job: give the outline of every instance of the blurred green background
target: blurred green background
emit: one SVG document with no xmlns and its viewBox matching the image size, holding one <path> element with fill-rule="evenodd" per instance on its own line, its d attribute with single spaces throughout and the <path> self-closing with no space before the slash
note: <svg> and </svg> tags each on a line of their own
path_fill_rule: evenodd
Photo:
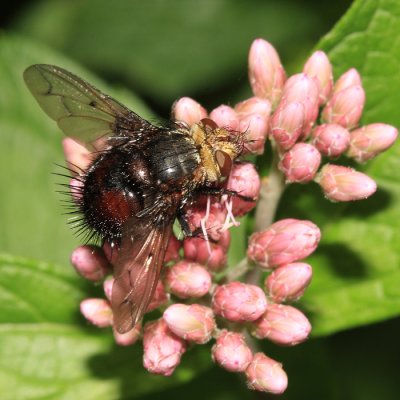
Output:
<svg viewBox="0 0 400 400">
<path fill-rule="evenodd" d="M 209 359 L 209 348 L 196 348 L 172 378 L 153 377 L 142 371 L 140 344 L 134 349 L 116 349 L 109 333 L 87 327 L 77 312 L 79 299 L 100 292 L 74 275 L 68 261 L 69 253 L 78 242 L 66 225 L 56 188 L 55 163 L 62 163 L 59 131 L 37 106 L 22 83 L 22 71 L 32 63 L 54 63 L 75 72 L 124 102 L 141 115 L 153 119 L 168 119 L 172 102 L 183 95 L 193 97 L 209 110 L 222 103 L 231 105 L 251 95 L 247 79 L 247 55 L 250 44 L 257 37 L 265 38 L 276 47 L 288 73 L 298 72 L 316 45 L 329 53 L 337 76 L 354 65 L 362 74 L 368 98 L 364 122 L 386 122 L 399 126 L 400 82 L 400 10 L 396 0 L 357 1 L 343 19 L 336 25 L 351 5 L 351 1 L 305 0 L 118 0 L 44 0 L 40 1 L 16 1 L 2 5 L 0 43 L 0 191 L 0 251 L 6 254 L 0 260 L 0 399 L 123 399 L 205 399 L 255 399 L 269 396 L 248 391 L 241 379 L 212 365 Z M 279 212 L 280 217 L 312 218 L 322 226 L 324 238 L 319 251 L 312 259 L 316 277 L 303 305 L 314 319 L 314 338 L 296 348 L 280 348 L 264 343 L 263 348 L 268 355 L 283 362 L 289 377 L 289 387 L 283 399 L 398 399 L 399 320 L 400 304 L 398 204 L 399 190 L 398 147 L 367 168 L 382 188 L 375 197 L 357 205 L 333 205 L 326 202 L 316 188 L 292 187 L 286 194 Z M 342 218 L 345 224 L 335 223 Z"/>
</svg>

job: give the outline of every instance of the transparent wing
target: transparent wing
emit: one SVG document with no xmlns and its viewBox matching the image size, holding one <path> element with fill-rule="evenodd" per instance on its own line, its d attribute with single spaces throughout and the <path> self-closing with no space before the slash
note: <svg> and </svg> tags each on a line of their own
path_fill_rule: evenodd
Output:
<svg viewBox="0 0 400 400">
<path fill-rule="evenodd" d="M 126 225 L 123 234 L 122 242 L 114 268 L 114 282 L 112 290 L 111 303 L 113 311 L 115 328 L 121 333 L 127 332 L 142 319 L 153 296 L 159 277 L 165 253 L 172 230 L 172 221 L 161 227 L 157 227 L 148 219 L 142 220 L 138 218 L 132 218 Z"/>
<path fill-rule="evenodd" d="M 57 122 L 61 130 L 68 136 L 81 143 L 90 150 L 99 150 L 99 146 L 104 145 L 104 140 L 98 140 L 117 133 L 119 125 L 133 131 L 145 128 L 149 123 L 111 97 L 103 93 L 85 81 L 71 73 L 57 66 L 42 64 L 37 64 L 27 68 L 24 73 L 24 79 L 29 89 L 41 107 L 51 118 Z"/>
</svg>

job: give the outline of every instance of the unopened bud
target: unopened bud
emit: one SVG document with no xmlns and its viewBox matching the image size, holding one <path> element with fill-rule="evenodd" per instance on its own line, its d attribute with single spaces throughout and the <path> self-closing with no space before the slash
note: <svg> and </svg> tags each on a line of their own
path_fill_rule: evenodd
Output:
<svg viewBox="0 0 400 400">
<path fill-rule="evenodd" d="M 171 375 L 179 364 L 182 356 L 186 349 L 186 345 L 184 341 L 171 332 L 164 320 L 161 317 L 161 319 L 147 323 L 144 328 L 143 343 L 144 350 L 143 361 L 144 367 L 150 372 L 156 374 L 167 376 Z"/>
<path fill-rule="evenodd" d="M 115 329 L 113 329 L 114 338 L 116 343 L 121 346 L 129 346 L 137 342 L 141 335 L 141 331 L 142 325 L 140 321 L 139 323 L 134 326 L 131 330 L 125 333 L 120 333 Z"/>
<path fill-rule="evenodd" d="M 381 123 L 376 123 L 364 126 L 351 132 L 350 137 L 350 146 L 347 155 L 352 158 L 353 158 L 358 162 L 362 163 L 371 159 L 386 150 L 393 145 L 397 138 L 398 132 L 395 127 Z"/>
<path fill-rule="evenodd" d="M 311 78 L 305 74 L 303 73 L 291 76 L 286 82 L 283 91 L 281 103 L 283 105 L 295 102 L 300 102 L 304 108 L 304 120 L 302 136 L 306 136 L 310 131 L 318 115 L 319 107 L 319 92 L 317 83 Z"/>
<path fill-rule="evenodd" d="M 305 183 L 311 181 L 315 176 L 321 162 L 321 155 L 317 149 L 313 145 L 305 143 L 296 143 L 292 148 L 282 155 L 282 157 L 279 163 L 279 168 L 285 175 L 287 184 L 295 182 L 300 183 Z"/>
<path fill-rule="evenodd" d="M 326 164 L 321 170 L 315 179 L 316 182 L 320 185 L 324 192 L 326 198 L 333 201 L 351 201 L 364 199 L 369 197 L 375 192 L 377 187 L 375 181 L 368 176 L 351 168 L 330 164 Z"/>
<path fill-rule="evenodd" d="M 180 298 L 184 299 L 194 297 L 201 297 L 209 292 L 212 282 L 210 273 L 200 264 L 183 260 L 167 269 L 164 278 L 164 282 L 168 290 L 173 294 Z"/>
<path fill-rule="evenodd" d="M 281 394 L 286 390 L 288 382 L 287 376 L 280 363 L 268 357 L 262 353 L 256 353 L 254 356 L 252 361 L 246 371 L 247 382 L 249 389 L 277 394 Z"/>
<path fill-rule="evenodd" d="M 249 153 L 258 155 L 263 154 L 268 131 L 268 118 L 260 114 L 252 114 L 244 117 L 240 119 L 239 130 L 245 133 L 245 145 L 244 149 L 243 154 Z"/>
<path fill-rule="evenodd" d="M 257 319 L 264 313 L 267 308 L 267 300 L 265 294 L 258 286 L 235 281 L 224 285 L 218 286 L 214 293 L 212 300 L 212 306 L 215 313 L 233 322 L 238 322 L 253 321 Z"/>
<path fill-rule="evenodd" d="M 79 205 L 80 200 L 82 197 L 84 183 L 83 182 L 80 178 L 71 178 L 69 186 L 71 194 L 71 198 L 75 203 L 75 204 Z"/>
<path fill-rule="evenodd" d="M 109 276 L 104 280 L 103 285 L 103 289 L 106 297 L 109 302 L 111 302 L 112 294 L 112 289 L 114 282 L 114 277 L 110 276 Z"/>
<path fill-rule="evenodd" d="M 170 296 L 165 290 L 163 283 L 160 279 L 157 283 L 153 296 L 147 308 L 146 312 L 149 312 L 167 304 L 169 302 Z"/>
<path fill-rule="evenodd" d="M 245 200 L 237 196 L 231 196 L 232 204 L 232 212 L 234 216 L 242 216 L 252 210 L 255 206 L 260 191 L 261 183 L 259 175 L 253 163 L 245 162 L 241 162 L 239 163 L 235 163 L 233 166 L 225 187 L 229 190 L 236 192 L 241 196 L 245 196 L 251 199 L 254 199 L 254 201 Z"/>
<path fill-rule="evenodd" d="M 333 85 L 333 81 L 332 66 L 326 54 L 322 51 L 315 51 L 312 55 L 307 61 L 305 65 L 303 70 L 305 74 L 314 79 L 318 83 L 319 91 L 319 100 L 320 104 L 324 104 L 330 95 Z"/>
<path fill-rule="evenodd" d="M 310 221 L 293 219 L 283 219 L 273 224 L 266 230 L 254 233 L 250 238 L 247 254 L 249 258 L 258 264 L 261 268 L 270 269 L 302 259 L 310 255 L 316 248 L 320 239 L 320 231 L 318 227 Z"/>
<path fill-rule="evenodd" d="M 337 157 L 346 151 L 349 146 L 350 138 L 350 134 L 348 130 L 337 124 L 324 124 L 316 127 L 312 134 L 312 144 L 324 155 L 331 157 Z"/>
<path fill-rule="evenodd" d="M 113 322 L 113 316 L 112 311 L 110 305 L 106 300 L 98 298 L 90 298 L 82 301 L 80 305 L 80 310 L 82 314 L 89 322 L 98 327 L 102 328 L 111 326 Z"/>
<path fill-rule="evenodd" d="M 249 365 L 253 357 L 251 350 L 246 343 L 243 335 L 239 333 L 224 330 L 220 332 L 212 349 L 212 357 L 215 362 L 225 369 L 231 372 L 244 372 Z"/>
<path fill-rule="evenodd" d="M 252 323 L 253 328 L 251 331 L 252 335 L 260 339 L 266 338 L 275 343 L 281 345 L 293 346 L 307 339 L 311 330 L 311 326 L 308 320 L 302 312 L 291 306 L 279 304 L 270 304 L 262 317 L 256 321 Z"/>
<path fill-rule="evenodd" d="M 282 88 L 286 78 L 285 72 L 281 64 L 278 53 L 276 51 L 273 46 L 263 39 L 256 39 L 251 46 L 249 54 L 249 79 L 253 92 L 256 96 L 270 100 L 274 108 L 281 96 Z"/>
<path fill-rule="evenodd" d="M 333 95 L 324 108 L 322 114 L 322 118 L 325 123 L 338 124 L 348 129 L 352 129 L 358 124 L 361 117 L 365 101 L 365 93 L 363 88 L 359 85 L 355 86 L 351 86 L 338 92 Z"/>
<path fill-rule="evenodd" d="M 297 262 L 284 265 L 276 269 L 269 275 L 265 281 L 265 286 L 268 292 L 269 296 L 274 302 L 279 303 L 287 301 L 293 301 L 297 300 L 301 297 L 311 281 L 312 275 L 312 269 L 310 265 L 302 262 Z"/>
<path fill-rule="evenodd" d="M 271 102 L 264 98 L 256 97 L 252 97 L 239 103 L 235 105 L 235 110 L 240 119 L 248 116 L 253 114 L 257 114 L 262 116 L 268 120 L 271 113 Z"/>
<path fill-rule="evenodd" d="M 118 247 L 113 244 L 111 244 L 107 241 L 105 241 L 102 247 L 104 253 L 107 259 L 111 265 L 114 265 L 118 257 Z"/>
<path fill-rule="evenodd" d="M 214 243 L 203 238 L 199 237 L 191 237 L 185 238 L 183 243 L 184 253 L 184 257 L 189 260 L 205 265 L 209 271 L 219 271 L 225 267 L 227 260 L 227 247 L 229 246 L 230 238 L 229 229 L 221 233 L 220 240 L 218 243 Z"/>
<path fill-rule="evenodd" d="M 336 82 L 333 89 L 333 94 L 337 93 L 352 86 L 362 86 L 361 78 L 359 73 L 358 72 L 355 68 L 351 68 L 339 77 L 339 78 Z"/>
<path fill-rule="evenodd" d="M 83 245 L 85 246 L 80 246 L 73 251 L 71 255 L 71 263 L 78 273 L 85 278 L 91 281 L 98 281 L 102 279 L 111 272 L 111 267 L 106 258 L 102 249 L 96 246 L 88 245 Z"/>
<path fill-rule="evenodd" d="M 208 237 L 214 241 L 218 241 L 221 236 L 227 215 L 227 211 L 224 205 L 221 204 L 221 202 L 213 202 L 208 206 L 198 205 L 191 207 L 187 209 L 185 214 L 187 222 L 192 232 L 200 228 L 203 230 L 205 229 Z"/>
<path fill-rule="evenodd" d="M 163 317 L 171 331 L 178 336 L 186 340 L 201 344 L 208 342 L 211 339 L 213 332 L 216 327 L 213 311 L 208 307 L 197 304 L 186 305 L 177 303 L 172 305 L 164 312 Z"/>
<path fill-rule="evenodd" d="M 220 127 L 221 127 L 236 131 L 239 129 L 239 118 L 234 109 L 226 105 L 221 105 L 216 108 L 211 112 L 209 117 Z"/>
<path fill-rule="evenodd" d="M 270 123 L 270 130 L 271 134 L 278 146 L 284 150 L 290 149 L 296 142 L 302 133 L 305 120 L 304 105 L 298 102 L 293 102 L 278 107 L 272 116 Z"/>
<path fill-rule="evenodd" d="M 78 175 L 79 170 L 86 170 L 89 166 L 91 162 L 91 154 L 89 150 L 85 147 L 69 137 L 65 137 L 62 141 L 62 145 L 64 154 L 64 157 L 66 161 L 68 166 L 73 167 L 70 169 L 74 170 L 79 169 L 76 171 Z"/>
<path fill-rule="evenodd" d="M 172 116 L 174 120 L 185 122 L 187 125 L 191 126 L 195 124 L 200 122 L 202 119 L 207 117 L 207 112 L 199 103 L 192 99 L 188 97 L 183 97 L 175 102 L 172 107 Z"/>
</svg>

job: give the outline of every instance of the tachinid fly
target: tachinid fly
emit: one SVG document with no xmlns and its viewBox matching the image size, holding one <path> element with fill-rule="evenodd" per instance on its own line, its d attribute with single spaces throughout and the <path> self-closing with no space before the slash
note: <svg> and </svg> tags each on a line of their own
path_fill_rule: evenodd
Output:
<svg viewBox="0 0 400 400">
<path fill-rule="evenodd" d="M 173 120 L 168 126 L 155 126 L 75 75 L 59 67 L 48 65 L 32 65 L 24 73 L 25 82 L 42 109 L 54 120 L 65 134 L 93 152 L 93 161 L 87 169 L 79 174 L 80 188 L 73 188 L 78 191 L 77 206 L 83 217 L 83 225 L 91 230 L 100 238 L 118 247 L 118 254 L 114 266 L 114 282 L 111 302 L 116 330 L 121 333 L 129 331 L 143 316 L 153 295 L 158 279 L 174 221 L 177 217 L 185 234 L 192 235 L 185 218 L 184 207 L 202 194 L 220 195 L 225 192 L 218 187 L 221 180 L 229 174 L 233 162 L 241 154 L 244 144 L 244 134 L 217 127 L 213 120 L 205 119 L 191 127 Z"/>
</svg>

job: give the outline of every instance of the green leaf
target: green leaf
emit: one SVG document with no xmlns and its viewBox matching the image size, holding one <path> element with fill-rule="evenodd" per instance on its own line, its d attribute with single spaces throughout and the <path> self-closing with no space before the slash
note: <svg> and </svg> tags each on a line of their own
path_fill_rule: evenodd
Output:
<svg viewBox="0 0 400 400">
<path fill-rule="evenodd" d="M 246 62 L 249 45 L 256 37 L 265 37 L 283 49 L 283 57 L 290 60 L 307 50 L 326 31 L 327 21 L 339 17 L 347 5 L 346 1 L 328 10 L 326 6 L 305 0 L 242 1 L 211 0 L 129 1 L 110 2 L 106 0 L 85 0 L 77 2 L 49 1 L 38 2 L 16 22 L 16 29 L 64 51 L 91 68 L 125 80 L 128 84 L 144 93 L 158 103 L 162 102 L 168 107 L 176 98 L 194 93 L 215 95 L 221 89 L 237 89 L 237 80 L 246 81 Z M 225 103 L 231 99 L 224 98 Z"/>
<path fill-rule="evenodd" d="M 313 284 L 304 298 L 304 304 L 311 313 L 314 335 L 328 334 L 339 330 L 383 320 L 400 315 L 400 228 L 400 178 L 397 172 L 400 168 L 400 144 L 398 141 L 394 147 L 365 166 L 363 170 L 377 181 L 379 189 L 373 197 L 365 201 L 348 204 L 323 204 L 314 197 L 308 204 L 304 203 L 303 213 L 309 218 L 318 221 L 323 233 L 323 239 L 316 255 L 311 258 L 315 273 Z M 334 66 L 335 76 L 339 75 L 352 67 L 356 67 L 361 74 L 367 97 L 363 123 L 384 122 L 400 127 L 400 114 L 398 110 L 400 101 L 400 4 L 397 0 L 358 0 L 345 16 L 317 47 L 327 52 Z"/>
<path fill-rule="evenodd" d="M 81 279 L 72 277 L 61 267 L 0 254 L 0 383 L 2 400 L 27 399 L 88 399 L 133 398 L 187 381 L 209 366 L 211 362 L 208 352 L 199 347 L 183 356 L 183 362 L 173 377 L 166 378 L 154 376 L 145 371 L 142 365 L 142 346 L 138 344 L 128 348 L 118 348 L 113 342 L 111 330 L 101 330 L 88 327 L 78 313 L 78 302 L 86 296 L 86 291 Z"/>
<path fill-rule="evenodd" d="M 22 73 L 29 65 L 36 63 L 48 63 L 62 66 L 88 79 L 106 92 L 115 96 L 143 116 L 149 116 L 148 112 L 138 100 L 125 92 L 116 92 L 107 87 L 74 63 L 42 46 L 27 40 L 9 35 L 1 34 L 0 39 L 0 128 L 2 143 L 0 150 L 0 184 L 3 189 L 0 205 L 0 251 L 41 259 L 67 265 L 70 251 L 78 244 L 72 230 L 67 227 L 67 217 L 62 215 L 65 211 L 60 200 L 67 198 L 55 192 L 60 189 L 55 183 L 67 183 L 68 179 L 52 175 L 52 173 L 66 173 L 63 169 L 54 164 L 64 165 L 61 147 L 62 133 L 55 123 L 44 114 L 23 82 Z"/>
</svg>

